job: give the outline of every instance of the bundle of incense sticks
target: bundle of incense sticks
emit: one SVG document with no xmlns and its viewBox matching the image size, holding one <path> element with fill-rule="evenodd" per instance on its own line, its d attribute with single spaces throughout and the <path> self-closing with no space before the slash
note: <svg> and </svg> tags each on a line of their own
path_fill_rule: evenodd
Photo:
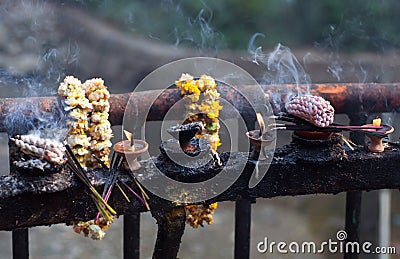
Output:
<svg viewBox="0 0 400 259">
<path fill-rule="evenodd" d="M 281 124 L 273 124 L 270 129 L 273 130 L 284 130 L 305 131 L 310 131 L 327 132 L 331 132 L 352 131 L 364 131 L 368 129 L 369 130 L 376 130 L 375 132 L 373 131 L 368 131 L 368 133 L 377 134 L 381 134 L 379 130 L 383 129 L 383 126 L 339 126 L 333 125 L 326 127 L 318 127 L 310 125 L 301 125 Z"/>
<path fill-rule="evenodd" d="M 293 123 L 295 124 L 274 124 L 269 126 L 269 130 L 285 130 L 304 131 L 308 131 L 331 132 L 354 131 L 377 130 L 375 131 L 368 131 L 368 133 L 377 134 L 382 134 L 378 132 L 384 128 L 383 126 L 363 125 L 365 126 L 347 126 L 335 124 L 331 124 L 330 126 L 326 127 L 319 127 L 299 118 L 284 113 L 280 113 L 280 114 L 269 117 L 277 120 L 284 121 Z"/>
<path fill-rule="evenodd" d="M 130 192 L 134 194 L 136 198 L 140 200 L 143 205 L 149 210 L 151 210 L 148 203 L 149 197 L 145 191 L 131 171 L 129 171 L 129 174 L 139 189 L 141 193 L 141 195 L 138 194 L 130 187 L 124 182 L 119 180 L 119 176 L 121 171 L 119 170 L 123 161 L 123 157 L 114 152 L 113 152 L 110 163 L 110 168 L 95 155 L 92 156 L 97 160 L 104 170 L 108 172 L 108 178 L 106 182 L 103 190 L 102 197 L 107 203 L 111 195 L 114 186 L 116 186 L 128 202 L 130 202 L 128 197 L 118 183 L 122 183 Z M 123 130 L 124 134 L 131 143 L 132 147 L 134 147 L 134 143 L 133 134 L 127 130 Z M 100 211 L 96 217 L 95 222 L 99 221 Z"/>
<path fill-rule="evenodd" d="M 70 170 L 85 184 L 90 191 L 90 195 L 94 202 L 102 217 L 107 221 L 112 221 L 113 216 L 117 214 L 113 208 L 111 208 L 103 198 L 97 191 L 91 183 L 89 178 L 79 162 L 68 145 L 66 145 L 67 165 Z"/>
<path fill-rule="evenodd" d="M 121 171 L 119 169 L 123 160 L 121 156 L 115 154 L 115 152 L 112 154 L 110 168 L 107 167 L 97 156 L 93 155 L 93 156 L 102 166 L 102 168 L 108 172 L 108 177 L 103 190 L 102 197 L 107 203 L 111 195 L 114 186 L 117 186 L 119 190 L 128 202 L 130 202 L 130 200 L 121 187 L 117 182 L 121 182 L 130 192 L 134 194 L 136 198 L 138 198 L 147 209 L 150 210 L 149 206 L 146 199 L 150 199 L 149 198 L 143 189 L 137 181 L 133 174 L 131 175 L 136 183 L 140 190 L 142 195 L 138 195 L 135 191 L 122 181 L 119 180 L 119 176 Z M 95 219 L 95 223 L 99 221 L 101 213 L 100 210 Z"/>
</svg>

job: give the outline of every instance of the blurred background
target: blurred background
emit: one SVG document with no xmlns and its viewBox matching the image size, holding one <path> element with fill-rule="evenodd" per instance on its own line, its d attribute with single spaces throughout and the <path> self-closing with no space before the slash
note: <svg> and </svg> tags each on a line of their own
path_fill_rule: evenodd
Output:
<svg viewBox="0 0 400 259">
<path fill-rule="evenodd" d="M 368 1 L 276 0 L 166 1 L 144 0 L 129 1 L 95 0 L 58 1 L 2 0 L 0 4 L 0 97 L 22 97 L 55 95 L 60 81 L 67 75 L 73 75 L 83 80 L 102 76 L 111 93 L 123 93 L 132 91 L 143 78 L 155 69 L 169 62 L 186 57 L 201 56 L 218 57 L 232 62 L 244 68 L 262 84 L 277 83 L 297 83 L 294 74 L 288 77 L 279 77 L 279 71 L 269 70 L 272 54 L 283 46 L 287 46 L 284 62 L 295 61 L 307 76 L 307 83 L 346 82 L 400 82 L 400 61 L 399 57 L 400 31 L 400 2 L 395 0 L 382 0 Z M 259 200 L 253 205 L 251 247 L 251 258 L 266 258 L 256 252 L 256 244 L 266 237 L 278 241 L 312 241 L 321 242 L 336 236 L 336 232 L 344 227 L 345 194 L 279 198 Z M 32 258 L 122 258 L 122 217 L 111 226 L 104 241 L 94 241 L 74 233 L 72 229 L 63 225 L 48 227 L 38 227 L 30 229 L 30 253 Z M 179 258 L 233 258 L 234 203 L 220 203 L 214 215 L 213 225 L 198 229 L 186 228 L 179 254 Z M 397 190 L 364 192 L 361 232 L 361 240 L 369 240 L 379 245 L 379 219 L 389 231 L 384 232 L 390 241 L 387 245 L 395 246 L 400 250 L 400 198 Z M 141 215 L 141 256 L 146 259 L 151 257 L 156 235 L 156 223 L 148 212 Z M 11 232 L 0 232 L 0 258 L 9 258 L 11 254 Z M 267 258 L 341 258 L 340 255 L 325 254 L 313 255 L 286 255 L 272 254 Z M 1 172 L 8 173 L 7 134 L 2 134 Z M 391 205 L 390 214 L 385 218 L 380 217 L 380 199 L 384 200 L 385 206 Z M 394 114 L 383 114 L 385 120 L 395 125 L 399 117 Z M 279 146 L 290 142 L 290 134 L 279 134 Z M 346 115 L 339 115 L 337 121 L 348 122 Z M 396 141 L 399 135 L 398 131 L 392 137 Z"/>
</svg>

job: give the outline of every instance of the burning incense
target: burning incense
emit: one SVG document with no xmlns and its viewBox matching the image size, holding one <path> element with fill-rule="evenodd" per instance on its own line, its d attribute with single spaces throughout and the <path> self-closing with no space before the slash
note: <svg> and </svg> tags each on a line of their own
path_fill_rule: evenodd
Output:
<svg viewBox="0 0 400 259">
<path fill-rule="evenodd" d="M 357 131 L 374 130 L 378 131 L 379 130 L 384 128 L 381 126 L 374 126 L 370 125 L 364 126 L 351 126 L 333 125 L 326 127 L 318 127 L 310 124 L 306 125 L 300 125 L 294 124 L 296 125 L 286 124 L 274 124 L 271 126 L 273 126 L 272 130 L 285 130 L 304 131 L 308 131 L 327 132 L 331 132 L 352 131 Z"/>
<path fill-rule="evenodd" d="M 130 150 L 135 151 L 135 148 L 133 135 L 132 133 L 126 130 L 123 130 L 124 133 L 128 141 L 129 139 L 130 143 Z"/>
</svg>

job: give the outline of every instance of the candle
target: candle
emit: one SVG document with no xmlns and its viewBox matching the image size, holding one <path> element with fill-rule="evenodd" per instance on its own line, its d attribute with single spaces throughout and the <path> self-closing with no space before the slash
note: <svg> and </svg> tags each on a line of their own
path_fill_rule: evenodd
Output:
<svg viewBox="0 0 400 259">
<path fill-rule="evenodd" d="M 381 126 L 381 118 L 377 117 L 377 118 L 373 120 L 373 126 L 379 126 L 377 127 Z"/>
<path fill-rule="evenodd" d="M 259 136 L 257 137 L 262 138 L 262 136 L 265 132 L 265 124 L 262 116 L 261 113 L 256 113 L 256 117 L 258 122 L 260 126 Z"/>
</svg>

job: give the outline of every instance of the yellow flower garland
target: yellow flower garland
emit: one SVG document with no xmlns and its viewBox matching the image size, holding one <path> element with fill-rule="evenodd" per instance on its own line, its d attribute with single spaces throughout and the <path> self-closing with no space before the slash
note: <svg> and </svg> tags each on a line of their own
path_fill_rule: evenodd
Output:
<svg viewBox="0 0 400 259">
<path fill-rule="evenodd" d="M 188 97 L 189 102 L 186 105 L 186 118 L 185 123 L 201 121 L 205 126 L 205 132 L 196 136 L 208 140 L 212 149 L 215 151 L 221 145 L 219 135 L 219 130 L 220 126 L 218 118 L 219 116 L 219 111 L 223 108 L 219 103 L 219 97 L 220 95 L 216 89 L 217 85 L 214 79 L 207 75 L 202 75 L 199 79 L 195 79 L 189 74 L 183 74 L 175 83 L 176 86 L 181 89 L 181 93 L 183 97 Z"/>
<path fill-rule="evenodd" d="M 111 144 L 110 140 L 113 136 L 110 124 L 108 120 L 108 113 L 110 108 L 109 101 L 110 94 L 102 79 L 96 78 L 88 80 L 82 84 L 80 80 L 72 76 L 68 76 L 60 84 L 58 90 L 58 94 L 65 98 L 65 104 L 68 105 L 64 108 L 68 113 L 67 125 L 69 130 L 68 134 L 67 141 L 79 162 L 85 169 L 87 166 L 92 167 L 99 166 L 98 162 L 91 156 L 94 154 L 103 162 L 109 166 L 109 156 Z"/>
<path fill-rule="evenodd" d="M 86 159 L 89 154 L 88 148 L 90 139 L 85 132 L 89 130 L 88 119 L 89 114 L 92 110 L 92 106 L 89 101 L 85 96 L 85 92 L 83 88 L 80 80 L 71 76 L 67 76 L 60 84 L 58 90 L 59 95 L 65 98 L 65 104 L 68 105 L 64 108 L 68 113 L 67 125 L 69 129 L 67 139 L 67 143 L 71 148 L 74 154 L 81 165 L 86 169 Z"/>
<path fill-rule="evenodd" d="M 183 74 L 175 83 L 176 86 L 181 89 L 181 93 L 183 97 L 187 97 L 190 102 L 186 103 L 185 108 L 186 108 L 185 123 L 201 121 L 205 127 L 205 133 L 200 133 L 195 136 L 207 140 L 214 151 L 221 145 L 219 135 L 219 130 L 220 126 L 218 116 L 219 118 L 219 112 L 222 108 L 219 102 L 219 97 L 220 95 L 216 89 L 217 85 L 214 79 L 207 75 L 202 75 L 199 79 L 195 79 L 189 74 Z M 212 215 L 217 207 L 217 203 L 213 203 L 208 205 L 189 205 L 185 207 L 187 223 L 194 228 L 202 226 L 204 221 L 212 225 L 213 219 Z"/>
<path fill-rule="evenodd" d="M 71 76 L 67 76 L 59 85 L 58 92 L 60 96 L 65 98 L 64 101 L 67 106 L 63 109 L 68 112 L 67 126 L 69 130 L 68 133 L 67 142 L 82 167 L 96 167 L 100 165 L 92 156 L 92 154 L 96 155 L 104 163 L 109 167 L 109 156 L 111 144 L 110 140 L 113 136 L 110 123 L 108 120 L 109 115 L 108 113 L 110 108 L 109 101 L 110 94 L 102 79 L 98 78 L 91 79 L 82 84 L 80 80 Z M 100 218 L 98 222 L 92 220 L 85 222 L 74 222 L 73 225 L 75 232 L 82 233 L 86 236 L 90 234 L 92 239 L 100 240 L 104 238 L 105 234 L 105 230 L 112 223 L 113 217 L 106 219 Z"/>
</svg>

